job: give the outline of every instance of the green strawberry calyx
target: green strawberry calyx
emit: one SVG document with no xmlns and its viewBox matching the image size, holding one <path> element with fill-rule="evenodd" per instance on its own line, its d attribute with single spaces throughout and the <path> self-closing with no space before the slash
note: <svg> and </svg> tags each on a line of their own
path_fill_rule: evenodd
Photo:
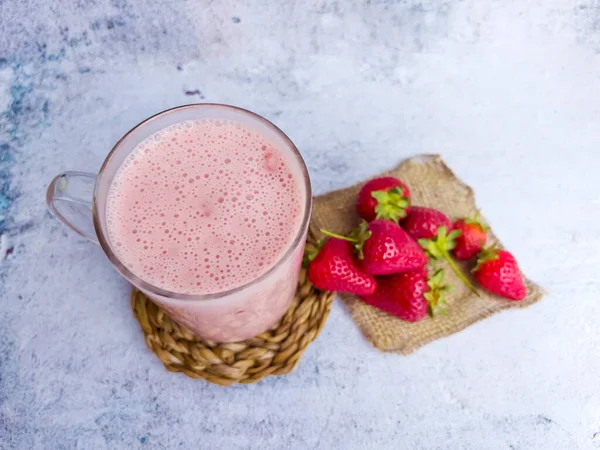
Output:
<svg viewBox="0 0 600 450">
<path fill-rule="evenodd" d="M 478 210 L 474 217 L 469 217 L 464 219 L 464 223 L 468 225 L 474 225 L 478 227 L 484 232 L 488 232 L 490 228 L 489 226 L 481 221 L 480 211 Z"/>
<path fill-rule="evenodd" d="M 490 261 L 499 259 L 498 253 L 501 249 L 495 244 L 491 246 L 483 249 L 482 249 L 478 255 L 477 260 L 477 265 L 472 269 L 472 273 L 478 271 L 481 267 L 481 266 Z"/>
<path fill-rule="evenodd" d="M 446 226 L 442 226 L 438 228 L 437 235 L 430 239 L 419 239 L 418 242 L 425 251 L 429 257 L 439 260 L 444 258 L 444 254 L 449 252 L 456 247 L 456 240 L 463 232 L 459 230 L 453 230 L 448 235 Z"/>
<path fill-rule="evenodd" d="M 410 205 L 410 201 L 404 194 L 402 187 L 398 186 L 388 190 L 372 191 L 371 196 L 377 200 L 377 204 L 375 207 L 376 219 L 382 219 L 391 220 L 398 224 L 399 220 L 407 215 L 406 210 Z"/>
<path fill-rule="evenodd" d="M 480 294 L 470 281 L 469 281 L 458 267 L 450 255 L 450 251 L 456 247 L 456 239 L 463 233 L 459 230 L 452 230 L 449 234 L 445 225 L 438 228 L 437 235 L 430 239 L 419 239 L 418 242 L 425 251 L 428 257 L 437 260 L 446 260 L 452 269 L 463 283 L 473 292 L 478 296 L 480 296 Z"/>
<path fill-rule="evenodd" d="M 353 243 L 356 253 L 359 259 L 363 259 L 364 257 L 363 248 L 366 241 L 371 237 L 372 233 L 368 227 L 368 223 L 363 220 L 360 225 L 353 230 L 351 232 L 348 236 L 345 236 L 334 233 L 324 229 L 319 230 L 327 236 L 347 241 Z"/>
<path fill-rule="evenodd" d="M 447 314 L 446 308 L 447 304 L 446 299 L 446 293 L 453 292 L 453 286 L 444 284 L 444 269 L 439 269 L 428 279 L 427 283 L 430 289 L 428 292 L 424 293 L 424 297 L 428 303 L 428 314 L 432 317 L 436 314 Z"/>
<path fill-rule="evenodd" d="M 324 240 L 318 240 L 316 244 L 310 243 L 307 244 L 304 251 L 303 259 L 302 263 L 302 267 L 307 268 L 312 260 L 314 260 L 317 256 L 324 244 Z"/>
</svg>

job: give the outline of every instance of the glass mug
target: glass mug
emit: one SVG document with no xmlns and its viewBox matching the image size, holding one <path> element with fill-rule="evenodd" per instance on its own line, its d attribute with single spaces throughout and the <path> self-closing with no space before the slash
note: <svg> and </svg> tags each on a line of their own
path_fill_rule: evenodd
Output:
<svg viewBox="0 0 600 450">
<path fill-rule="evenodd" d="M 214 104 L 192 104 L 178 107 L 161 112 L 137 125 L 118 141 L 106 158 L 97 175 L 81 172 L 64 172 L 55 177 L 48 188 L 46 201 L 51 212 L 69 227 L 90 241 L 99 245 L 116 269 L 131 283 L 163 308 L 176 321 L 203 339 L 220 342 L 233 342 L 251 338 L 267 330 L 282 317 L 287 310 L 295 294 L 311 212 L 312 200 L 310 179 L 304 162 L 297 148 L 285 134 L 272 123 L 258 115 L 246 110 L 228 105 Z M 299 174 L 298 178 L 302 219 L 291 243 L 284 249 L 280 258 L 269 270 L 246 284 L 226 291 L 200 295 L 178 293 L 165 290 L 151 284 L 135 275 L 118 259 L 108 236 L 106 217 L 106 203 L 111 182 L 123 162 L 140 142 L 168 126 L 188 120 L 197 120 L 206 118 L 238 121 L 260 132 L 273 143 L 290 163 L 293 170 Z"/>
</svg>

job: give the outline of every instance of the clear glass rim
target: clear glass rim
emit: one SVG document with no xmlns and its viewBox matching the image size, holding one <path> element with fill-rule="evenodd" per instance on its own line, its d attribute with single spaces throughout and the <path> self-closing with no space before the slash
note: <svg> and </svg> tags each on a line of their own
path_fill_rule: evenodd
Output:
<svg viewBox="0 0 600 450">
<path fill-rule="evenodd" d="M 105 159 L 98 173 L 98 180 L 114 154 L 119 151 L 126 138 L 140 128 L 167 115 L 184 109 L 211 108 L 231 110 L 248 116 L 268 127 L 277 134 L 286 142 L 299 164 L 305 186 L 305 196 L 304 213 L 299 229 L 290 246 L 271 268 L 252 281 L 229 290 L 206 294 L 185 294 L 163 289 L 142 279 L 129 270 L 118 258 L 111 249 L 108 238 L 103 232 L 97 207 L 97 198 L 99 186 L 97 182 L 94 188 L 92 207 L 93 222 L 100 246 L 116 269 L 129 281 L 138 288 L 151 294 L 156 294 L 174 301 L 191 301 L 220 299 L 244 290 L 261 282 L 292 257 L 298 247 L 304 243 L 304 236 L 309 224 L 312 207 L 312 189 L 309 174 L 305 163 L 297 147 L 285 133 L 270 121 L 263 117 L 246 109 L 226 104 L 212 103 L 197 103 L 178 106 L 162 111 L 150 117 L 139 123 L 127 132 L 113 147 Z"/>
</svg>

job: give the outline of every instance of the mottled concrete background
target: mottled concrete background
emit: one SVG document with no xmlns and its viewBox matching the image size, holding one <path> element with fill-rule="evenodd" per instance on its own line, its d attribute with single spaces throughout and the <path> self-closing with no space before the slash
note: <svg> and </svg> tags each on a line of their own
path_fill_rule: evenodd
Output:
<svg viewBox="0 0 600 450">
<path fill-rule="evenodd" d="M 600 448 L 600 176 L 600 4 L 598 0 L 201 1 L 65 0 L 0 0 L 0 242 L 0 449 L 587 449 Z M 440 152 L 457 174 L 476 189 L 478 202 L 505 244 L 515 252 L 525 272 L 548 289 L 550 296 L 530 309 L 503 313 L 406 357 L 377 353 L 364 340 L 338 302 L 321 337 L 311 346 L 294 374 L 253 385 L 226 389 L 167 373 L 146 348 L 128 306 L 128 285 L 115 273 L 99 249 L 70 232 L 45 211 L 44 194 L 47 183 L 62 169 L 97 170 L 110 147 L 130 127 L 153 113 L 179 104 L 204 101 L 236 104 L 267 116 L 292 137 L 306 158 L 317 194 L 350 184 L 416 153 Z"/>
</svg>

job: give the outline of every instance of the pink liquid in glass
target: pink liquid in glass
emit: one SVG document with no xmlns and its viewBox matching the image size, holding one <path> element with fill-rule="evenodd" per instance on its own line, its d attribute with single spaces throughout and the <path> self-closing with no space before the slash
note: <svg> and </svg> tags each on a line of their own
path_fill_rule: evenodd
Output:
<svg viewBox="0 0 600 450">
<path fill-rule="evenodd" d="M 161 289 L 182 294 L 213 294 L 231 290 L 252 282 L 274 267 L 273 275 L 248 289 L 224 298 L 184 302 L 161 298 L 159 302 L 173 318 L 204 338 L 219 341 L 231 341 L 249 338 L 263 331 L 281 316 L 288 306 L 295 289 L 302 252 L 296 252 L 286 264 L 277 265 L 296 237 L 304 214 L 300 191 L 302 186 L 297 170 L 274 144 L 257 130 L 235 121 L 205 119 L 182 122 L 164 129 L 141 142 L 121 165 L 110 186 L 106 207 L 108 233 L 111 245 L 118 259 L 139 278 Z"/>
</svg>

